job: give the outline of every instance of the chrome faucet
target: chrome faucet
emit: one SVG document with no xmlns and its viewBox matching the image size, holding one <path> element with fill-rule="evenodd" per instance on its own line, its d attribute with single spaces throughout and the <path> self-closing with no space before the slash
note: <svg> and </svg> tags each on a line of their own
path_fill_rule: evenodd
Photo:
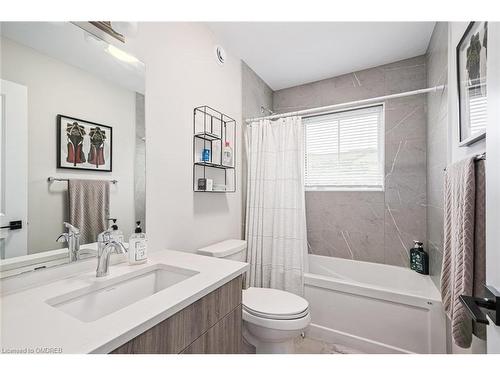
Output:
<svg viewBox="0 0 500 375">
<path fill-rule="evenodd" d="M 69 223 L 64 222 L 64 226 L 68 229 L 68 233 L 63 233 L 57 238 L 56 242 L 65 242 L 68 244 L 69 256 L 69 261 L 72 262 L 78 260 L 78 253 L 80 250 L 80 233 L 79 229 Z"/>
<path fill-rule="evenodd" d="M 98 239 L 98 246 L 97 259 L 98 261 L 96 273 L 96 277 L 100 277 L 107 276 L 109 272 L 109 260 L 111 253 L 125 254 L 127 251 L 122 243 L 112 239 L 111 236 L 111 230 L 107 230 L 99 234 Z"/>
</svg>

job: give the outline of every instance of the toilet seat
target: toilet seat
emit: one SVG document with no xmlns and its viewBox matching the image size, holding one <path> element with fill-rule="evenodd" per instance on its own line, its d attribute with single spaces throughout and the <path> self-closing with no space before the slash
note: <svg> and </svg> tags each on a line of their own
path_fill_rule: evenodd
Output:
<svg viewBox="0 0 500 375">
<path fill-rule="evenodd" d="M 252 287 L 243 291 L 242 301 L 243 307 L 243 311 L 250 315 L 257 318 L 275 320 L 297 320 L 305 317 L 309 313 L 307 300 L 297 295 L 281 290 L 266 288 L 256 288 Z"/>
<path fill-rule="evenodd" d="M 266 319 L 283 320 L 288 320 L 299 319 L 303 317 L 309 313 L 308 309 L 307 309 L 300 313 L 296 314 L 282 315 L 268 314 L 253 310 L 245 306 L 243 306 L 243 310 L 247 311 L 249 314 Z"/>
<path fill-rule="evenodd" d="M 250 323 L 260 327 L 281 331 L 287 331 L 302 330 L 306 328 L 311 322 L 311 317 L 308 311 L 305 316 L 297 319 L 275 319 L 263 318 L 249 313 L 246 309 L 242 309 L 242 318 L 246 323 Z"/>
</svg>

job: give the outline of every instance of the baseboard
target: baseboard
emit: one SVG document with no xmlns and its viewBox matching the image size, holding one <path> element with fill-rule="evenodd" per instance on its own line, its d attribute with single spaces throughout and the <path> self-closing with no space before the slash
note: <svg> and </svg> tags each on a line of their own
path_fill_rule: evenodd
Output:
<svg viewBox="0 0 500 375">
<path fill-rule="evenodd" d="M 314 324 L 311 324 L 306 331 L 306 337 L 326 342 L 345 346 L 367 354 L 413 354 L 413 352 L 400 348 L 392 346 L 368 339 L 332 329 L 322 326 Z"/>
</svg>

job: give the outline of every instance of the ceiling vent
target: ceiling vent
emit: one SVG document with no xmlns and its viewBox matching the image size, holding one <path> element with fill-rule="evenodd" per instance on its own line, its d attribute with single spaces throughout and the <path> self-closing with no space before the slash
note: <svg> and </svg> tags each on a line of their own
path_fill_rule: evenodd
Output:
<svg viewBox="0 0 500 375">
<path fill-rule="evenodd" d="M 226 60 L 226 53 L 224 49 L 221 46 L 217 45 L 214 50 L 216 55 L 217 62 L 221 65 L 225 65 L 224 64 Z"/>
</svg>

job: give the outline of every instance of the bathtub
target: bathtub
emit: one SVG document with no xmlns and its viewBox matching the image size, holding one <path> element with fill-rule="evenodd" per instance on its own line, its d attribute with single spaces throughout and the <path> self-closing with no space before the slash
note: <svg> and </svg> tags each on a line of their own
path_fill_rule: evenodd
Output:
<svg viewBox="0 0 500 375">
<path fill-rule="evenodd" d="M 309 301 L 312 323 L 306 332 L 307 337 L 346 346 L 365 353 L 446 353 L 446 332 L 445 319 L 440 294 L 429 276 L 421 275 L 407 268 L 315 255 L 309 255 L 308 271 L 305 275 L 305 298 Z"/>
</svg>

